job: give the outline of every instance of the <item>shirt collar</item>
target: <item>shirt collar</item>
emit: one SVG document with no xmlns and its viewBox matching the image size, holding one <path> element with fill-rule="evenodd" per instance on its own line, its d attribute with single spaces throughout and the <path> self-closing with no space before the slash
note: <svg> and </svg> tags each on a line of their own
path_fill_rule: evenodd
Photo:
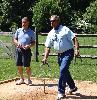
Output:
<svg viewBox="0 0 97 100">
<path fill-rule="evenodd" d="M 25 31 L 22 27 L 22 31 L 26 32 L 30 30 L 30 28 L 29 28 L 26 30 Z"/>
<path fill-rule="evenodd" d="M 55 29 L 54 27 L 54 30 L 58 30 L 60 26 L 59 24 Z"/>
</svg>

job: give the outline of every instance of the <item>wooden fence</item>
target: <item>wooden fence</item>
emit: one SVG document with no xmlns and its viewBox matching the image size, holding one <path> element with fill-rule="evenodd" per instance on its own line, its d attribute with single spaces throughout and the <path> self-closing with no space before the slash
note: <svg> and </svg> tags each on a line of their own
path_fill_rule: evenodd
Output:
<svg viewBox="0 0 97 100">
<path fill-rule="evenodd" d="M 47 36 L 47 33 L 38 33 L 40 34 L 36 33 L 36 40 L 35 53 L 35 60 L 38 61 L 38 57 L 39 53 L 38 48 L 39 45 L 44 45 L 44 43 L 39 43 L 38 40 L 38 35 L 45 36 Z M 77 37 L 97 37 L 97 34 L 76 34 Z M 95 56 L 91 55 L 86 54 L 88 55 L 83 54 L 85 55 L 81 55 L 78 57 L 85 58 L 97 59 L 97 58 L 96 54 Z M 97 48 L 97 45 L 80 45 L 79 48 Z M 50 56 L 57 56 L 57 54 L 50 54 Z M 43 54 L 42 55 L 43 57 Z"/>
</svg>

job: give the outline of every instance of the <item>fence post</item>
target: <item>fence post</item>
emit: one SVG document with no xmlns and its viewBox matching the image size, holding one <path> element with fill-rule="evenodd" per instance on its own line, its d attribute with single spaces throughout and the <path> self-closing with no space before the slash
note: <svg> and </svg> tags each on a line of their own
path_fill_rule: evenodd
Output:
<svg viewBox="0 0 97 100">
<path fill-rule="evenodd" d="M 35 33 L 36 37 L 35 50 L 35 61 L 38 62 L 39 61 L 38 58 L 39 53 L 38 52 L 38 35 L 36 27 L 35 28 Z"/>
</svg>

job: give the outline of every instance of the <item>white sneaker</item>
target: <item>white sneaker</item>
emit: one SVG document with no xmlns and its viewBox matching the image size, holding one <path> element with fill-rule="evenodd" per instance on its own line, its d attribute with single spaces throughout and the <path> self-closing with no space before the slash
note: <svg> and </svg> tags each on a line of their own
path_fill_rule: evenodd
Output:
<svg viewBox="0 0 97 100">
<path fill-rule="evenodd" d="M 19 85 L 24 84 L 24 80 L 22 79 L 16 81 L 16 85 Z"/>
<path fill-rule="evenodd" d="M 58 93 L 57 100 L 60 100 L 66 97 L 64 94 L 60 93 Z"/>
<path fill-rule="evenodd" d="M 32 86 L 32 81 L 31 80 L 28 80 L 24 81 L 26 85 Z"/>
</svg>

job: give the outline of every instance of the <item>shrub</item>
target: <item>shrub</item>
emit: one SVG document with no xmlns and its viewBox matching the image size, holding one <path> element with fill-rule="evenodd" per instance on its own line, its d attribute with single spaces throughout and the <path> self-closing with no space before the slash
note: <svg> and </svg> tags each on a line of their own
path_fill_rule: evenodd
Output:
<svg viewBox="0 0 97 100">
<path fill-rule="evenodd" d="M 68 0 L 41 0 L 37 3 L 36 4 L 33 8 L 33 16 L 32 20 L 34 24 L 33 24 L 36 28 L 37 26 L 37 31 L 49 31 L 50 28 L 51 30 L 50 24 L 49 17 L 54 14 L 56 14 L 60 16 L 62 23 L 66 23 L 64 24 L 69 25 L 71 24 L 71 20 L 73 16 L 72 17 L 72 13 L 70 7 L 70 3 L 69 5 Z"/>
<path fill-rule="evenodd" d="M 94 33 L 97 32 L 97 0 L 96 1 L 91 3 L 89 7 L 87 7 L 86 11 L 83 15 L 83 19 L 78 20 L 78 21 L 79 25 L 78 23 L 79 28 L 82 28 L 84 32 L 90 33 Z M 83 24 L 83 22 L 84 22 L 84 23 Z"/>
</svg>

